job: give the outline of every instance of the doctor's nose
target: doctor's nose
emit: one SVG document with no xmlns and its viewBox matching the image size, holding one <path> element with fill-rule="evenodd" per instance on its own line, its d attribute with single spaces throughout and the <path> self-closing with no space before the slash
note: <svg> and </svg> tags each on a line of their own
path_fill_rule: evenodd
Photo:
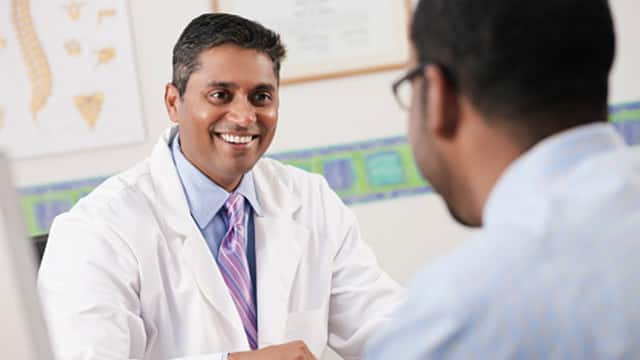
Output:
<svg viewBox="0 0 640 360">
<path fill-rule="evenodd" d="M 230 110 L 227 119 L 239 125 L 245 127 L 249 126 L 251 124 L 256 122 L 257 120 L 255 107 L 246 99 L 236 98 L 230 105 Z"/>
</svg>

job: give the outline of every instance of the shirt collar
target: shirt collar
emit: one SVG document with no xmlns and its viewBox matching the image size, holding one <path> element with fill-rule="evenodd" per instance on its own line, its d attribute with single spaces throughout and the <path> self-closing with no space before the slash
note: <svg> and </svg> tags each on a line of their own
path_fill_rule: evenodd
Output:
<svg viewBox="0 0 640 360">
<path fill-rule="evenodd" d="M 223 206 L 230 194 L 224 189 L 211 180 L 184 157 L 179 144 L 179 132 L 170 144 L 175 165 L 184 190 L 185 192 L 191 213 L 200 228 L 203 229 L 207 226 Z M 235 192 L 243 195 L 257 216 L 261 216 L 262 212 L 255 188 L 253 173 L 249 171 L 243 177 Z"/>
<path fill-rule="evenodd" d="M 483 214 L 483 223 L 485 227 L 499 222 L 503 222 L 505 218 L 513 216 L 526 216 L 531 222 L 537 217 L 541 218 L 545 209 L 539 209 L 542 214 L 532 214 L 537 208 L 533 202 L 543 199 L 545 192 L 552 191 L 551 184 L 559 179 L 581 161 L 594 155 L 627 146 L 613 126 L 605 123 L 598 123 L 582 126 L 559 133 L 543 140 L 511 164 L 504 172 L 494 186 L 488 198 Z"/>
</svg>

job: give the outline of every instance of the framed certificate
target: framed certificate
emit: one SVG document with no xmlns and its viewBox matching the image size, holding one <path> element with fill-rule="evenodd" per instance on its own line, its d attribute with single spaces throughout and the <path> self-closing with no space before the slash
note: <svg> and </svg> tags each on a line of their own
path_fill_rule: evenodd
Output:
<svg viewBox="0 0 640 360">
<path fill-rule="evenodd" d="M 410 0 L 276 0 L 267 1 L 242 0 L 211 0 L 214 12 L 232 13 L 254 20 L 279 33 L 287 49 L 287 57 L 282 65 L 281 76 L 282 84 L 352 75 L 404 67 L 408 59 L 407 31 L 412 4 Z"/>
</svg>

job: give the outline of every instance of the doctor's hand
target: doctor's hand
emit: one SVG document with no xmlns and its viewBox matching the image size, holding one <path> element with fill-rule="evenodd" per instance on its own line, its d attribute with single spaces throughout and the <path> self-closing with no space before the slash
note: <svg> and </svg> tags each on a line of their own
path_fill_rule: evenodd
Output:
<svg viewBox="0 0 640 360">
<path fill-rule="evenodd" d="M 303 341 L 294 341 L 285 344 L 270 346 L 258 350 L 245 352 L 232 353 L 228 355 L 228 360 L 272 360 L 270 359 L 279 360 L 317 360 Z"/>
</svg>

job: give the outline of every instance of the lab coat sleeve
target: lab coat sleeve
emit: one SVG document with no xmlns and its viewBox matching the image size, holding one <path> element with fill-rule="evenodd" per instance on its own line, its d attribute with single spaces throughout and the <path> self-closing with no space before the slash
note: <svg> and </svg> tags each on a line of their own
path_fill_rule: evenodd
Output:
<svg viewBox="0 0 640 360">
<path fill-rule="evenodd" d="M 337 226 L 335 242 L 336 252 L 333 261 L 329 322 L 329 345 L 345 359 L 359 359 L 365 344 L 374 333 L 380 330 L 389 319 L 391 312 L 405 300 L 405 291 L 380 268 L 372 250 L 362 239 L 356 218 L 324 181 L 325 198 L 330 203 L 327 208 L 337 210 L 329 212 L 327 226 Z"/>
<path fill-rule="evenodd" d="M 38 277 L 38 287 L 56 358 L 63 360 L 88 359 L 141 359 L 145 357 L 146 342 L 154 340 L 147 337 L 139 300 L 140 280 L 137 261 L 134 253 L 118 234 L 106 224 L 65 213 L 57 218 L 52 226 Z M 224 359 L 225 353 L 180 358 L 184 360 Z"/>
</svg>

